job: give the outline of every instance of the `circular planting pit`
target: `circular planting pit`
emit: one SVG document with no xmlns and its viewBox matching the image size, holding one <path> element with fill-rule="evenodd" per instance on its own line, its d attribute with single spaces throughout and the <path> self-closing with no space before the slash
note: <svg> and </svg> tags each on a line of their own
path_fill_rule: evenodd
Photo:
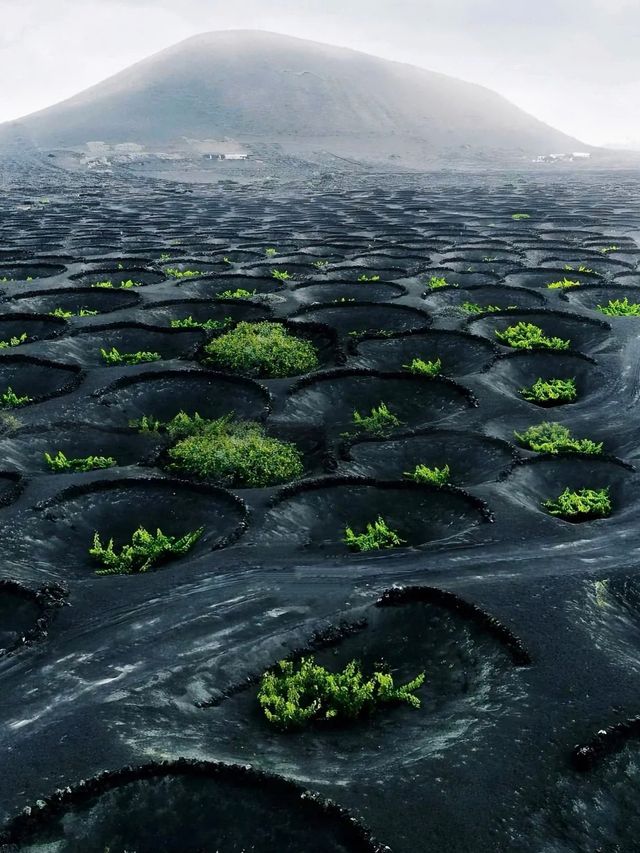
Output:
<svg viewBox="0 0 640 853">
<path fill-rule="evenodd" d="M 493 284 L 479 286 L 467 289 L 450 287 L 438 288 L 426 292 L 423 297 L 426 305 L 432 310 L 450 309 L 454 308 L 459 309 L 463 316 L 467 316 L 487 310 L 487 306 L 497 307 L 503 310 L 515 308 L 528 309 L 542 306 L 546 301 L 544 296 L 536 292 L 522 288 L 516 288 Z"/>
<path fill-rule="evenodd" d="M 0 840 L 26 853 L 52 849 L 66 853 L 129 853 L 223 853 L 276 853 L 380 853 L 384 851 L 350 815 L 332 803 L 305 791 L 293 782 L 246 767 L 213 763 L 180 760 L 108 773 L 56 795 L 39 807 L 17 817 L 6 828 Z"/>
<path fill-rule="evenodd" d="M 197 413 L 203 418 L 214 419 L 232 412 L 240 419 L 256 420 L 264 417 L 270 405 L 270 396 L 265 388 L 253 380 L 204 370 L 175 370 L 149 371 L 139 375 L 123 378 L 97 393 L 101 405 L 99 416 L 102 421 L 107 411 L 112 420 L 116 420 L 122 425 L 145 416 L 151 416 L 163 422 L 169 421 L 182 411 L 191 414 Z"/>
<path fill-rule="evenodd" d="M 423 284 L 428 285 L 431 278 L 444 278 L 450 286 L 456 285 L 457 288 L 463 288 L 487 285 L 496 285 L 499 279 L 498 275 L 487 271 L 483 272 L 471 272 L 465 269 L 457 271 L 449 267 L 433 268 L 420 275 L 420 279 Z"/>
<path fill-rule="evenodd" d="M 245 290 L 251 293 L 256 292 L 255 297 L 262 296 L 278 292 L 283 290 L 282 284 L 273 278 L 261 278 L 242 275 L 227 275 L 221 276 L 206 276 L 193 281 L 183 279 L 176 282 L 180 295 L 190 299 L 209 299 L 227 291 Z M 245 301 L 246 297 L 240 299 L 241 303 Z"/>
<path fill-rule="evenodd" d="M 556 499 L 567 488 L 573 491 L 588 489 L 598 490 L 608 488 L 612 507 L 611 516 L 628 509 L 631 503 L 637 501 L 637 490 L 633 486 L 633 472 L 626 466 L 610 458 L 572 454 L 558 457 L 544 456 L 517 463 L 505 478 L 505 488 L 509 496 L 532 509 L 548 514 L 548 510 L 542 507 L 543 502 Z M 551 516 L 563 524 L 583 522 L 585 518 L 576 518 L 573 522 L 565 517 Z M 606 522 L 606 518 L 597 520 Z"/>
<path fill-rule="evenodd" d="M 157 353 L 164 360 L 192 357 L 206 336 L 201 329 L 177 329 L 162 327 L 156 328 L 140 323 L 121 323 L 111 325 L 92 326 L 76 333 L 64 341 L 65 353 L 68 357 L 76 359 L 80 364 L 88 366 L 107 366 L 100 350 L 111 351 L 113 347 L 123 354 L 129 354 L 138 352 Z"/>
<path fill-rule="evenodd" d="M 368 524 L 382 517 L 389 527 L 404 541 L 400 548 L 416 548 L 428 544 L 448 542 L 465 534 L 484 521 L 490 520 L 490 515 L 482 502 L 458 490 L 420 485 L 409 481 L 387 482 L 364 478 L 346 476 L 325 478 L 300 483 L 281 490 L 260 526 L 251 536 L 251 543 L 263 547 L 302 548 L 347 556 L 351 551 L 343 541 L 347 525 L 356 533 L 363 532 Z M 390 553 L 387 549 L 370 552 L 366 555 Z"/>
<path fill-rule="evenodd" d="M 573 402 L 580 403 L 589 395 L 595 394 L 602 390 L 604 378 L 602 373 L 591 359 L 578 353 L 533 350 L 533 351 L 515 351 L 497 359 L 490 369 L 489 374 L 491 386 L 521 399 L 525 399 L 520 392 L 524 389 L 530 389 L 539 378 L 546 382 L 555 379 L 574 379 L 577 396 L 575 401 L 557 401 L 551 400 L 539 403 L 528 401 L 533 408 L 553 408 L 558 405 L 569 405 Z"/>
<path fill-rule="evenodd" d="M 17 339 L 22 343 L 30 343 L 35 341 L 57 337 L 63 333 L 68 326 L 64 319 L 39 314 L 14 312 L 14 313 L 0 315 L 0 342 L 12 345 L 12 341 Z M 10 347 L 0 346 L 0 350 L 6 350 Z M 22 339 L 26 333 L 26 339 Z"/>
<path fill-rule="evenodd" d="M 71 392 L 78 386 L 82 378 L 81 369 L 76 366 L 62 364 L 25 355 L 12 354 L 0 356 L 0 395 L 11 389 L 18 398 L 29 398 L 19 405 L 36 403 Z"/>
<path fill-rule="evenodd" d="M 405 365 L 410 365 L 415 358 L 428 362 L 440 359 L 442 363 L 441 371 L 443 375 L 462 375 L 478 372 L 489 364 L 496 356 L 497 349 L 484 338 L 462 332 L 437 329 L 395 338 L 376 338 L 359 340 L 355 347 L 356 354 L 353 360 L 355 365 L 381 370 L 399 370 Z"/>
<path fill-rule="evenodd" d="M 511 349 L 500 342 L 496 335 L 497 331 L 504 332 L 504 330 L 520 323 L 532 324 L 541 328 L 547 337 L 556 337 L 569 342 L 569 349 L 588 352 L 602 350 L 609 340 L 611 327 L 607 322 L 558 311 L 520 311 L 496 312 L 473 319 L 468 322 L 467 327 L 471 332 L 482 335 L 506 349 Z"/>
<path fill-rule="evenodd" d="M 579 281 L 583 284 L 601 281 L 601 277 L 593 273 L 578 272 L 574 270 L 556 269 L 526 269 L 507 274 L 504 279 L 504 285 L 531 288 L 542 288 L 550 294 L 558 291 L 548 288 L 549 284 L 566 279 L 574 281 Z"/>
<path fill-rule="evenodd" d="M 607 306 L 610 301 L 623 301 L 627 300 L 629 304 L 640 304 L 640 288 L 628 286 L 621 287 L 610 284 L 583 286 L 579 288 L 573 288 L 568 292 L 562 293 L 562 299 L 574 305 L 579 305 L 592 311 L 596 311 L 604 317 L 603 313 L 598 310 L 598 306 Z M 607 315 L 606 319 L 610 322 L 620 318 L 614 316 L 610 319 Z M 637 315 L 634 319 L 638 319 Z"/>
<path fill-rule="evenodd" d="M 407 306 L 360 302 L 312 306 L 301 310 L 295 314 L 293 319 L 302 321 L 306 320 L 329 325 L 342 335 L 382 332 L 405 332 L 417 329 L 423 329 L 431 325 L 431 319 L 422 311 Z"/>
<path fill-rule="evenodd" d="M 39 293 L 31 293 L 9 298 L 5 304 L 16 307 L 20 311 L 30 311 L 42 314 L 50 314 L 58 309 L 76 316 L 82 311 L 96 312 L 100 314 L 131 308 L 139 304 L 140 295 L 130 290 L 118 290 L 95 288 L 63 288 Z"/>
<path fill-rule="evenodd" d="M 66 271 L 66 267 L 61 264 L 35 263 L 31 264 L 25 263 L 4 263 L 0 262 L 0 283 L 21 282 L 29 282 L 33 280 L 57 276 L 61 275 Z"/>
<path fill-rule="evenodd" d="M 228 546 L 243 533 L 246 525 L 246 511 L 243 502 L 224 489 L 172 479 L 119 477 L 101 479 L 68 488 L 50 500 L 36 506 L 37 514 L 30 521 L 30 547 L 37 559 L 79 574 L 89 576 L 101 566 L 88 554 L 97 531 L 104 545 L 113 537 L 116 553 L 131 540 L 132 534 L 141 526 L 151 533 L 160 528 L 164 534 L 178 538 L 203 527 L 203 533 L 188 553 L 173 559 L 167 565 L 183 567 L 185 563 L 216 549 Z"/>
<path fill-rule="evenodd" d="M 342 304 L 346 303 L 359 302 L 364 298 L 369 303 L 384 302 L 398 298 L 405 295 L 407 291 L 402 285 L 382 282 L 356 283 L 333 282 L 320 284 L 316 283 L 301 285 L 294 290 L 294 298 L 300 303 L 307 305 L 337 303 Z"/>
<path fill-rule="evenodd" d="M 414 428 L 430 425 L 460 414 L 477 404 L 471 393 L 449 380 L 425 378 L 407 373 L 386 373 L 361 369 L 342 368 L 303 380 L 293 387 L 285 407 L 284 418 L 296 422 L 305 422 L 323 425 L 334 437 L 342 433 L 355 432 L 356 428 L 353 417 L 354 410 L 365 416 L 383 403 L 400 422 L 393 429 Z"/>
<path fill-rule="evenodd" d="M 165 301 L 146 305 L 147 311 L 153 316 L 154 321 L 169 325 L 173 320 L 183 320 L 191 316 L 196 323 L 205 323 L 209 320 L 222 324 L 226 321 L 230 324 L 245 321 L 257 321 L 267 318 L 271 312 L 268 306 L 256 304 L 245 300 L 194 299 L 181 301 Z"/>
<path fill-rule="evenodd" d="M 348 448 L 344 467 L 349 473 L 369 477 L 398 480 L 406 474 L 413 473 L 418 465 L 441 469 L 447 464 L 450 469 L 450 485 L 464 487 L 497 480 L 513 463 L 515 455 L 514 448 L 504 441 L 468 432 L 446 430 L 428 430 L 415 434 L 383 441 L 372 439 L 358 440 Z"/>
<path fill-rule="evenodd" d="M 110 267 L 96 269 L 71 276 L 70 280 L 76 282 L 81 286 L 94 287 L 98 284 L 110 282 L 113 287 L 97 289 L 135 289 L 140 286 L 157 284 L 166 280 L 166 276 L 152 270 L 131 266 L 123 269 L 117 269 Z M 128 284 L 133 281 L 133 285 Z"/>
<path fill-rule="evenodd" d="M 28 472 L 49 473 L 53 470 L 46 460 L 45 452 L 54 458 L 60 450 L 68 459 L 86 458 L 91 456 L 115 459 L 118 466 L 129 466 L 152 460 L 163 442 L 158 433 L 136 433 L 127 428 L 111 429 L 73 422 L 56 424 L 49 427 L 27 427 L 0 441 L 0 459 L 21 471 Z M 2 478 L 16 475 L 0 474 L 0 483 Z M 4 493 L 0 485 L 0 503 Z"/>
</svg>

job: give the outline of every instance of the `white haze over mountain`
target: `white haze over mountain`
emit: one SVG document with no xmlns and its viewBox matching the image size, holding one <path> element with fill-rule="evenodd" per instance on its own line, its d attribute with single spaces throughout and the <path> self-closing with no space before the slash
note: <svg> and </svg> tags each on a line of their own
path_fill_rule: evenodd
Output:
<svg viewBox="0 0 640 853">
<path fill-rule="evenodd" d="M 152 53 L 201 31 L 238 28 L 264 29 L 354 48 L 427 68 L 489 86 L 540 119 L 591 144 L 640 145 L 640 8 L 637 0 L 482 0 L 320 0 L 121 0 L 0 0 L 0 122 L 33 112 L 72 95 Z"/>
</svg>

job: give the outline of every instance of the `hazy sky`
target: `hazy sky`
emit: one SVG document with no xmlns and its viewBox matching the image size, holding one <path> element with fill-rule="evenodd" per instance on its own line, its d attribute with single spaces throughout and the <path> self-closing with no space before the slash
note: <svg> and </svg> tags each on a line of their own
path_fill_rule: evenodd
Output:
<svg viewBox="0 0 640 853">
<path fill-rule="evenodd" d="M 547 122 L 592 144 L 640 142 L 640 0 L 226 0 L 0 0 L 0 121 L 21 116 L 69 96 L 140 59 L 190 35 L 209 30 L 239 28 L 265 29 L 350 47 L 407 62 L 486 85 Z"/>
</svg>

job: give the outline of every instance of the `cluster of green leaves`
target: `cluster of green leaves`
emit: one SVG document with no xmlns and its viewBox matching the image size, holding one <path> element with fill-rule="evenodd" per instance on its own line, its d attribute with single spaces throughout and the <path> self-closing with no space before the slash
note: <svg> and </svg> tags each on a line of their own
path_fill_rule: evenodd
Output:
<svg viewBox="0 0 640 853">
<path fill-rule="evenodd" d="M 547 289 L 565 289 L 577 287 L 582 286 L 580 281 L 571 280 L 565 277 L 564 279 L 552 282 L 547 285 Z"/>
<path fill-rule="evenodd" d="M 282 270 L 272 269 L 271 274 L 273 278 L 281 282 L 287 281 L 292 278 L 291 274 L 287 270 Z"/>
<path fill-rule="evenodd" d="M 548 337 L 540 327 L 532 323 L 518 322 L 517 324 L 507 327 L 504 331 L 496 330 L 495 334 L 499 341 L 511 347 L 518 349 L 541 349 L 564 350 L 569 349 L 570 341 L 555 337 Z"/>
<path fill-rule="evenodd" d="M 347 664 L 341 672 L 333 673 L 318 664 L 310 657 L 304 657 L 297 663 L 284 660 L 279 662 L 276 668 L 263 674 L 258 694 L 258 701 L 268 722 L 282 730 L 300 729 L 315 722 L 328 721 L 353 720 L 373 712 L 380 706 L 404 703 L 416 709 L 422 704 L 415 693 L 424 683 L 425 673 L 420 674 L 404 685 L 395 685 L 393 675 L 378 668 L 368 677 L 364 676 L 358 663 L 354 660 Z"/>
<path fill-rule="evenodd" d="M 137 419 L 129 420 L 129 426 L 143 433 L 152 432 L 158 432 L 163 426 L 162 422 L 151 415 L 144 415 Z"/>
<path fill-rule="evenodd" d="M 116 347 L 112 347 L 111 350 L 106 350 L 102 347 L 100 351 L 103 359 L 107 365 L 112 366 L 126 365 L 128 366 L 160 360 L 162 357 L 158 352 L 140 351 L 129 353 L 121 353 Z"/>
<path fill-rule="evenodd" d="M 164 269 L 164 273 L 168 276 L 175 278 L 187 278 L 199 276 L 203 274 L 201 271 L 188 269 L 184 270 L 174 267 L 168 267 Z"/>
<path fill-rule="evenodd" d="M 418 464 L 413 472 L 405 472 L 405 475 L 416 482 L 439 486 L 447 484 L 450 480 L 450 468 L 448 464 L 441 468 L 435 467 L 431 468 L 422 464 Z"/>
<path fill-rule="evenodd" d="M 355 427 L 358 432 L 364 432 L 376 436 L 384 437 L 403 424 L 396 415 L 392 413 L 384 402 L 381 402 L 378 407 L 372 407 L 369 415 L 361 415 L 356 409 L 353 413 L 352 419 Z"/>
<path fill-rule="evenodd" d="M 516 221 L 525 220 L 530 219 L 530 214 L 521 212 L 516 213 L 512 214 L 511 218 Z"/>
<path fill-rule="evenodd" d="M 63 451 L 58 451 L 54 457 L 46 451 L 44 457 L 51 470 L 56 473 L 69 472 L 86 472 L 101 469 L 109 468 L 118 464 L 114 457 L 93 456 L 74 458 L 67 458 Z"/>
<path fill-rule="evenodd" d="M 345 529 L 343 542 L 354 551 L 365 552 L 376 550 L 393 548 L 406 544 L 406 540 L 401 539 L 397 532 L 390 528 L 382 517 L 378 516 L 377 521 L 367 523 L 365 531 L 357 534 L 349 525 Z"/>
<path fill-rule="evenodd" d="M 292 334 L 280 323 L 264 321 L 256 323 L 241 322 L 233 330 L 222 335 L 206 345 L 205 350 L 207 360 L 222 368 L 240 372 L 254 376 L 276 377 L 285 377 L 309 372 L 317 368 L 319 363 L 316 349 L 313 344 Z"/>
<path fill-rule="evenodd" d="M 535 426 L 530 427 L 523 433 L 514 432 L 515 437 L 520 441 L 522 445 L 533 451 L 543 453 L 577 452 L 594 455 L 601 454 L 603 447 L 603 442 L 595 442 L 588 438 L 578 439 L 573 436 L 569 428 L 561 424 L 553 422 L 544 422 Z"/>
<path fill-rule="evenodd" d="M 262 488 L 288 482 L 301 476 L 303 472 L 302 454 L 294 444 L 268 436 L 262 426 L 254 422 L 234 421 L 231 414 L 215 420 L 204 420 L 197 414 L 192 418 L 183 412 L 165 427 L 169 434 L 180 439 L 168 452 L 172 468 L 200 477 L 213 479 L 230 486 L 253 488 Z"/>
<path fill-rule="evenodd" d="M 357 281 L 365 283 L 368 282 L 376 282 L 380 281 L 380 275 L 371 275 L 363 274 L 357 277 Z"/>
<path fill-rule="evenodd" d="M 179 538 L 165 535 L 159 528 L 154 535 L 141 526 L 132 535 L 130 544 L 125 544 L 118 554 L 114 548 L 114 542 L 111 538 L 105 548 L 98 532 L 94 534 L 93 544 L 89 551 L 90 555 L 103 566 L 95 572 L 99 575 L 115 575 L 144 573 L 160 563 L 185 554 L 192 548 L 203 533 L 203 528 L 187 533 Z"/>
<path fill-rule="evenodd" d="M 32 402 L 32 398 L 27 395 L 19 396 L 15 393 L 11 386 L 8 386 L 6 390 L 0 395 L 0 409 L 9 409 L 18 407 L 26 404 Z"/>
<path fill-rule="evenodd" d="M 75 316 L 80 317 L 96 316 L 99 312 L 97 310 L 93 310 L 82 308 L 77 312 L 65 310 L 59 307 L 50 312 L 50 316 L 56 317 L 64 319 L 68 319 Z"/>
<path fill-rule="evenodd" d="M 553 405 L 572 402 L 576 400 L 578 395 L 575 381 L 573 378 L 565 379 L 555 379 L 545 380 L 538 378 L 536 382 L 531 386 L 520 390 L 522 397 L 528 401 L 543 406 Z"/>
<path fill-rule="evenodd" d="M 29 335 L 25 332 L 18 336 L 13 336 L 8 340 L 4 341 L 0 341 L 0 349 L 3 349 L 17 346 L 26 342 Z"/>
<path fill-rule="evenodd" d="M 321 259 L 318 259 L 312 263 L 312 266 L 319 270 L 323 270 L 324 269 L 329 265 L 329 261 Z"/>
<path fill-rule="evenodd" d="M 464 301 L 460 307 L 460 309 L 466 313 L 473 314 L 488 313 L 492 313 L 504 310 L 510 310 L 517 306 L 508 306 L 504 309 L 500 306 L 488 304 L 483 306 L 477 303 L 473 303 L 469 301 Z"/>
<path fill-rule="evenodd" d="M 203 329 L 207 331 L 219 331 L 227 327 L 233 323 L 233 319 L 230 317 L 220 320 L 208 319 L 204 321 L 196 321 L 190 314 L 188 317 L 179 319 L 172 319 L 169 325 L 173 328 L 194 328 Z"/>
<path fill-rule="evenodd" d="M 607 246 L 600 249 L 600 253 L 605 255 L 614 252 L 618 251 L 622 248 L 621 247 L 617 245 L 609 245 L 611 246 Z"/>
<path fill-rule="evenodd" d="M 221 299 L 244 299 L 253 297 L 257 294 L 257 290 L 249 291 L 243 288 L 239 288 L 235 290 L 227 290 L 219 293 L 216 298 Z"/>
<path fill-rule="evenodd" d="M 572 520 L 586 520 L 590 518 L 601 518 L 609 516 L 613 510 L 608 488 L 593 490 L 595 489 L 584 488 L 573 492 L 567 487 L 556 499 L 544 501 L 542 505 L 551 515 Z"/>
<path fill-rule="evenodd" d="M 457 284 L 449 284 L 445 277 L 431 276 L 429 280 L 428 285 L 429 289 L 433 290 L 438 289 L 449 287 L 457 287 Z"/>
<path fill-rule="evenodd" d="M 159 259 L 162 262 L 166 262 L 171 260 L 171 254 L 169 253 L 161 253 Z"/>
<path fill-rule="evenodd" d="M 608 316 L 640 316 L 640 303 L 630 303 L 627 296 L 623 299 L 610 300 L 606 306 L 597 305 L 597 310 Z"/>
<path fill-rule="evenodd" d="M 273 247 L 269 247 L 265 249 L 265 255 L 269 257 L 273 257 L 277 255 L 278 253 L 277 249 Z"/>
<path fill-rule="evenodd" d="M 442 371 L 442 362 L 440 358 L 432 361 L 425 361 L 419 358 L 413 358 L 410 364 L 401 365 L 403 368 L 414 374 L 432 377 L 440 375 Z"/>
<path fill-rule="evenodd" d="M 121 281 L 118 287 L 121 289 L 130 289 L 135 287 L 139 287 L 143 286 L 143 282 L 137 282 L 130 279 L 125 281 Z M 110 289 L 115 287 L 112 281 L 104 281 L 98 282 L 93 284 L 92 287 L 97 288 Z"/>
</svg>

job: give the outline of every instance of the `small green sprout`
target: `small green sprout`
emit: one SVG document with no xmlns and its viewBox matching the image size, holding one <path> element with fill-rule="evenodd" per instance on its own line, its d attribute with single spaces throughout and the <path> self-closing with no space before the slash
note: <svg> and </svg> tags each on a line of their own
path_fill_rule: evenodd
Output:
<svg viewBox="0 0 640 853">
<path fill-rule="evenodd" d="M 118 464 L 114 457 L 93 456 L 74 458 L 68 458 L 61 450 L 54 456 L 45 451 L 44 457 L 51 470 L 56 473 L 69 472 L 86 472 L 101 469 L 109 468 Z"/>
<path fill-rule="evenodd" d="M 129 427 L 135 429 L 139 432 L 143 433 L 158 432 L 163 425 L 161 421 L 150 415 L 144 415 L 137 419 L 129 420 Z"/>
<path fill-rule="evenodd" d="M 179 279 L 184 278 L 189 278 L 199 276 L 203 274 L 201 271 L 188 269 L 182 270 L 176 267 L 164 267 L 164 273 L 168 276 Z"/>
<path fill-rule="evenodd" d="M 97 531 L 94 535 L 93 544 L 89 551 L 90 556 L 99 562 L 103 568 L 96 570 L 96 575 L 116 575 L 145 573 L 158 564 L 174 557 L 182 556 L 191 550 L 203 532 L 203 528 L 185 534 L 179 538 L 165 535 L 159 528 L 154 535 L 141 526 L 132 534 L 131 543 L 123 546 L 118 554 L 114 549 L 114 542 L 111 538 L 105 548 Z"/>
<path fill-rule="evenodd" d="M 26 342 L 28 338 L 28 334 L 25 332 L 18 336 L 13 336 L 8 340 L 4 341 L 0 341 L 0 349 L 3 349 L 18 346 Z"/>
<path fill-rule="evenodd" d="M 530 427 L 523 433 L 514 432 L 515 436 L 521 443 L 526 448 L 536 452 L 553 454 L 562 452 L 567 453 L 573 452 L 597 455 L 602 453 L 603 443 L 584 438 L 580 439 L 574 438 L 569 428 L 561 424 L 552 422 L 544 422 L 538 425 Z"/>
<path fill-rule="evenodd" d="M 609 245 L 611 246 L 607 246 L 600 249 L 600 253 L 604 255 L 606 255 L 620 250 L 621 248 L 620 246 L 616 245 Z"/>
<path fill-rule="evenodd" d="M 365 552 L 375 550 L 395 548 L 407 543 L 406 540 L 401 539 L 395 530 L 390 529 L 385 520 L 379 515 L 377 519 L 374 523 L 367 523 L 365 532 L 355 533 L 350 526 L 346 526 L 343 541 L 349 548 L 356 551 Z"/>
<path fill-rule="evenodd" d="M 222 320 L 208 319 L 201 322 L 195 320 L 190 314 L 188 317 L 177 319 L 171 319 L 170 324 L 171 328 L 203 329 L 207 331 L 218 331 L 226 328 L 233 323 L 233 319 L 229 317 Z"/>
<path fill-rule="evenodd" d="M 431 276 L 429 280 L 428 285 L 429 289 L 434 290 L 449 287 L 458 287 L 458 284 L 451 284 L 447 281 L 445 277 Z"/>
<path fill-rule="evenodd" d="M 477 303 L 473 303 L 469 301 L 464 301 L 460 307 L 462 311 L 469 314 L 492 313 L 504 310 L 510 310 L 517 306 L 509 306 L 505 309 L 500 306 L 488 304 L 488 305 L 482 305 Z"/>
<path fill-rule="evenodd" d="M 575 380 L 571 378 L 567 379 L 555 379 L 545 380 L 538 378 L 536 382 L 530 387 L 521 389 L 520 393 L 525 400 L 543 406 L 547 406 L 573 402 L 578 398 L 577 390 Z"/>
<path fill-rule="evenodd" d="M 570 341 L 555 337 L 548 337 L 540 327 L 530 323 L 520 322 L 512 326 L 506 328 L 503 332 L 496 330 L 495 334 L 499 341 L 508 346 L 518 349 L 541 349 L 564 350 L 569 349 Z"/>
<path fill-rule="evenodd" d="M 273 278 L 281 282 L 289 281 L 292 277 L 290 273 L 286 270 L 282 270 L 272 269 L 271 274 Z"/>
<path fill-rule="evenodd" d="M 597 490 L 586 488 L 575 491 L 571 491 L 568 487 L 554 500 L 547 500 L 541 504 L 551 515 L 573 521 L 587 520 L 593 518 L 602 518 L 607 517 L 611 514 L 612 506 L 608 488 L 598 489 Z"/>
<path fill-rule="evenodd" d="M 515 213 L 511 215 L 511 218 L 516 221 L 526 220 L 531 219 L 530 214 L 521 212 L 519 213 Z"/>
<path fill-rule="evenodd" d="M 425 361 L 419 358 L 414 358 L 410 364 L 401 365 L 403 368 L 414 374 L 432 377 L 440 375 L 442 370 L 442 362 L 440 357 L 433 361 Z"/>
<path fill-rule="evenodd" d="M 357 277 L 357 282 L 375 282 L 380 281 L 380 275 L 371 275 L 363 274 Z"/>
<path fill-rule="evenodd" d="M 404 475 L 418 483 L 429 484 L 439 486 L 444 485 L 450 482 L 450 468 L 448 464 L 441 468 L 435 467 L 431 468 L 425 465 L 417 464 L 413 472 L 404 472 Z"/>
<path fill-rule="evenodd" d="M 99 312 L 97 310 L 93 310 L 82 308 L 76 312 L 64 310 L 60 307 L 56 307 L 52 312 L 49 312 L 50 316 L 57 317 L 63 319 L 68 319 L 75 316 L 80 317 L 96 316 Z"/>
<path fill-rule="evenodd" d="M 583 273 L 600 275 L 592 269 L 587 267 L 583 264 L 581 264 L 577 267 L 577 271 Z M 565 264 L 563 268 L 566 271 L 573 271 L 576 269 L 571 265 Z"/>
<path fill-rule="evenodd" d="M 581 286 L 581 281 L 571 280 L 565 277 L 565 278 L 560 280 L 549 283 L 547 286 L 548 289 L 567 289 Z"/>
<path fill-rule="evenodd" d="M 18 396 L 9 385 L 6 390 L 0 395 L 0 409 L 12 409 L 29 403 L 33 401 L 32 398 L 27 395 L 23 396 Z"/>
<path fill-rule="evenodd" d="M 121 281 L 118 287 L 121 289 L 130 289 L 143 286 L 143 283 L 134 281 L 131 278 L 125 281 Z M 92 287 L 96 288 L 111 289 L 115 287 L 112 281 L 104 281 L 98 282 L 93 284 Z"/>
<path fill-rule="evenodd" d="M 277 378 L 306 373 L 316 369 L 319 363 L 316 349 L 311 342 L 297 337 L 289 332 L 285 326 L 280 323 L 264 321 L 256 323 L 241 322 L 232 330 L 213 340 L 205 346 L 206 360 L 224 369 L 229 369 L 250 375 Z"/>
<path fill-rule="evenodd" d="M 421 705 L 420 699 L 413 694 L 424 684 L 425 674 L 421 673 L 406 684 L 396 686 L 392 675 L 378 666 L 368 679 L 364 676 L 358 663 L 354 660 L 347 664 L 341 672 L 332 673 L 318 664 L 310 657 L 304 657 L 297 663 L 283 660 L 262 676 L 257 698 L 268 722 L 281 730 L 301 729 L 315 722 L 328 721 L 353 720 L 373 712 L 381 705 L 406 704 L 416 709 Z"/>
<path fill-rule="evenodd" d="M 277 249 L 273 247 L 269 247 L 265 249 L 265 254 L 269 257 L 273 257 L 277 255 L 278 253 Z"/>
<path fill-rule="evenodd" d="M 125 365 L 129 366 L 161 360 L 162 356 L 158 352 L 140 351 L 129 353 L 121 353 L 116 347 L 112 347 L 111 350 L 106 350 L 102 347 L 100 351 L 103 359 L 108 366 L 116 366 Z"/>
<path fill-rule="evenodd" d="M 227 290 L 219 293 L 216 298 L 221 299 L 245 299 L 253 297 L 257 294 L 256 290 L 251 291 L 241 288 L 234 290 Z"/>
<path fill-rule="evenodd" d="M 171 254 L 169 253 L 161 253 L 159 260 L 162 262 L 166 262 L 171 260 Z"/>
<path fill-rule="evenodd" d="M 384 437 L 402 424 L 398 417 L 390 411 L 385 403 L 381 402 L 378 407 L 373 407 L 368 415 L 361 415 L 356 409 L 352 415 L 353 423 L 357 430 L 375 436 Z"/>
<path fill-rule="evenodd" d="M 329 261 L 328 260 L 318 259 L 312 263 L 312 266 L 319 270 L 323 270 L 324 269 L 329 265 Z"/>
<path fill-rule="evenodd" d="M 618 317 L 627 316 L 631 316 L 635 317 L 640 316 L 640 303 L 630 303 L 627 297 L 623 299 L 610 300 L 606 306 L 598 305 L 596 306 L 599 311 L 607 316 Z"/>
</svg>

